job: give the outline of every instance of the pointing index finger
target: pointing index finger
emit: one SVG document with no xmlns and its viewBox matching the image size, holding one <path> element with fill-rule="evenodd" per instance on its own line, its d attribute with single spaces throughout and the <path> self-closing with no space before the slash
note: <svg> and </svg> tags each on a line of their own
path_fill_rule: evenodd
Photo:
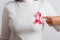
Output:
<svg viewBox="0 0 60 40">
<path fill-rule="evenodd" d="M 43 19 L 47 19 L 51 20 L 51 17 L 49 16 L 42 16 Z"/>
<path fill-rule="evenodd" d="M 46 16 L 41 16 L 43 17 L 41 18 L 48 19 L 48 17 Z"/>
</svg>

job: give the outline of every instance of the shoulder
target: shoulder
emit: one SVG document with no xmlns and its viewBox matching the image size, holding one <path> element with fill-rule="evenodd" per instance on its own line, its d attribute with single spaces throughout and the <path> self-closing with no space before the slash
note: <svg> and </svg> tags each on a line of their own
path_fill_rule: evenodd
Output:
<svg viewBox="0 0 60 40">
<path fill-rule="evenodd" d="M 11 7 L 15 6 L 16 2 L 14 1 L 9 1 L 11 2 L 7 2 L 5 5 L 5 7 L 8 7 L 6 8 Z"/>
<path fill-rule="evenodd" d="M 52 4 L 48 1 L 45 1 L 44 4 L 43 8 L 48 12 L 45 13 L 50 13 L 48 15 L 54 16 L 52 15 L 56 16 L 57 14 L 55 10 L 54 9 L 53 5 L 50 5 Z"/>
<path fill-rule="evenodd" d="M 12 5 L 16 3 L 15 1 L 9 1 L 11 2 L 7 2 L 6 5 Z"/>
<path fill-rule="evenodd" d="M 50 1 L 44 1 L 43 6 L 43 8 L 48 9 L 53 9 L 52 5 L 50 5 L 52 4 L 48 2 Z"/>
<path fill-rule="evenodd" d="M 44 1 L 44 5 L 48 6 L 52 6 L 50 2 L 48 1 Z"/>
<path fill-rule="evenodd" d="M 7 9 L 9 11 L 15 10 L 14 9 L 17 3 L 16 1 L 9 1 L 11 2 L 7 2 L 4 7 L 4 9 Z"/>
<path fill-rule="evenodd" d="M 52 7 L 51 3 L 48 2 L 50 1 L 44 1 L 43 8 L 47 10 L 53 10 L 53 5 Z"/>
</svg>

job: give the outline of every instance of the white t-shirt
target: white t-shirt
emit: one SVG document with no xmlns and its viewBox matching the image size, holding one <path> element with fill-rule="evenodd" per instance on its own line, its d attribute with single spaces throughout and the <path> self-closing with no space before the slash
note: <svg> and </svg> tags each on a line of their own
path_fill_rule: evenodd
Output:
<svg viewBox="0 0 60 40">
<path fill-rule="evenodd" d="M 9 12 L 9 27 L 11 31 L 11 36 L 10 40 L 42 40 L 42 28 L 44 25 L 44 21 L 42 21 L 42 18 L 41 18 L 42 24 L 37 24 L 39 23 L 35 24 L 34 23 L 34 22 L 36 18 L 34 16 L 35 14 L 36 16 L 37 12 L 41 13 L 42 16 L 40 17 L 45 16 L 43 15 L 52 16 L 56 16 L 57 14 L 56 13 L 49 2 L 47 1 L 42 2 L 44 3 L 40 3 L 39 1 L 29 2 L 31 3 L 25 2 L 27 3 L 21 2 L 16 2 L 15 1 L 7 3 L 6 7 L 5 7 Z M 7 39 L 9 38 L 4 37 Z M 6 10 L 6 12 L 7 12 L 7 11 Z"/>
</svg>

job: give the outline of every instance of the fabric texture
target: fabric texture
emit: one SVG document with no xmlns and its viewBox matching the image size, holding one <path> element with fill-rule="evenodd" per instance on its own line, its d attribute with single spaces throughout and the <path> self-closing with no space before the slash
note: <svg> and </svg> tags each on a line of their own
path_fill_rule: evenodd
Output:
<svg viewBox="0 0 60 40">
<path fill-rule="evenodd" d="M 35 19 L 34 15 L 38 12 L 39 12 L 43 15 L 42 16 L 46 15 L 49 16 L 56 16 L 57 14 L 56 13 L 49 2 L 45 1 L 41 4 L 39 1 L 30 2 L 30 3 L 16 2 L 15 1 L 7 3 L 4 9 L 2 19 L 2 25 L 1 36 L 1 40 L 43 40 L 42 37 L 42 27 L 44 27 L 45 22 L 44 21 L 41 17 L 41 20 L 43 24 L 34 24 Z"/>
</svg>

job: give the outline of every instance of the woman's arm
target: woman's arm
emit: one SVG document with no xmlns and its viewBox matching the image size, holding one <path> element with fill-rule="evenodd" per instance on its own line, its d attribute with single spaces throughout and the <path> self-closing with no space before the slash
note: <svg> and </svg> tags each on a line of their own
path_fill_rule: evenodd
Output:
<svg viewBox="0 0 60 40">
<path fill-rule="evenodd" d="M 3 40 L 9 40 L 10 34 L 10 29 L 8 23 L 9 25 L 9 12 L 5 6 L 2 17 L 2 23 L 1 34 L 1 38 L 0 39 Z"/>
</svg>

